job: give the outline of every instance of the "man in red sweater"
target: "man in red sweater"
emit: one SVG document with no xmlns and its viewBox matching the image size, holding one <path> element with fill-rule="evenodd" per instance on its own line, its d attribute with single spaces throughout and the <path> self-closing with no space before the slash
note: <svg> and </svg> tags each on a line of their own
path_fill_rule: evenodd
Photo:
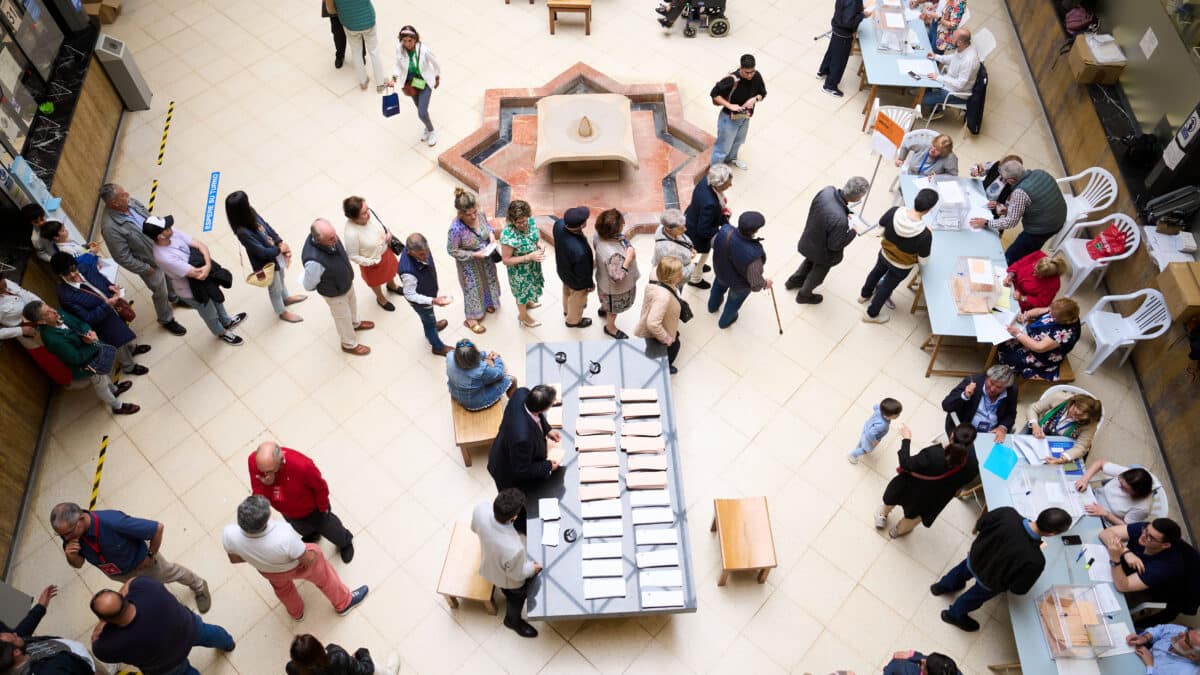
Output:
<svg viewBox="0 0 1200 675">
<path fill-rule="evenodd" d="M 252 494 L 262 495 L 292 526 L 305 542 L 314 542 L 323 536 L 338 547 L 343 563 L 350 563 L 354 555 L 353 536 L 331 510 L 328 485 L 311 459 L 298 451 L 281 447 L 277 442 L 263 442 L 248 458 Z"/>
</svg>

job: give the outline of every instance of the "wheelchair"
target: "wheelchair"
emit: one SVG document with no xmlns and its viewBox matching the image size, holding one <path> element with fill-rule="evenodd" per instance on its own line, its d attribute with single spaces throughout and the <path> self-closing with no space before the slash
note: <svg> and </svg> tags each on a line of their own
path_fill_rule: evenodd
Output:
<svg viewBox="0 0 1200 675">
<path fill-rule="evenodd" d="M 723 37 L 728 34 L 730 25 L 725 13 L 727 0 L 668 0 L 656 11 L 664 17 L 658 21 L 665 28 L 671 28 L 677 19 L 682 16 L 685 20 L 683 32 L 685 37 L 694 37 L 698 30 L 705 30 L 713 37 Z"/>
</svg>

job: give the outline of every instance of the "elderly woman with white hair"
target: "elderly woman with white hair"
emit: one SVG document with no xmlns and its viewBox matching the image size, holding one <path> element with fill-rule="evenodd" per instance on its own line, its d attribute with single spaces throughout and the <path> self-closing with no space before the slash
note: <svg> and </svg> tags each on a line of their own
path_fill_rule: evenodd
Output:
<svg viewBox="0 0 1200 675">
<path fill-rule="evenodd" d="M 686 218 L 680 209 L 667 209 L 660 217 L 660 226 L 655 233 L 655 244 L 651 262 L 651 268 L 657 269 L 659 261 L 665 257 L 674 257 L 680 261 L 682 268 L 682 275 L 677 285 L 677 290 L 682 290 L 684 281 L 690 278 L 699 255 L 690 238 L 686 233 Z"/>
<path fill-rule="evenodd" d="M 685 276 L 689 285 L 702 289 L 709 289 L 712 285 L 703 278 L 703 272 L 711 270 L 707 263 L 711 249 L 711 241 L 722 226 L 729 223 L 731 214 L 725 193 L 732 184 L 732 171 L 726 164 L 718 163 L 710 166 L 704 178 L 694 187 L 691 201 L 685 211 L 685 230 L 699 256 L 690 273 Z"/>
<path fill-rule="evenodd" d="M 1040 169 L 1027 169 L 1019 159 L 1009 158 L 1002 162 L 999 169 L 999 179 L 1013 188 L 1004 204 L 987 204 L 999 216 L 993 219 L 972 218 L 970 222 L 975 229 L 987 227 L 999 232 L 1016 226 L 1019 221 L 1022 225 L 1022 231 L 1005 251 L 1006 262 L 1010 265 L 1029 254 L 1042 248 L 1044 244 L 1061 230 L 1066 221 L 1067 209 L 1063 194 L 1054 177 Z"/>
</svg>

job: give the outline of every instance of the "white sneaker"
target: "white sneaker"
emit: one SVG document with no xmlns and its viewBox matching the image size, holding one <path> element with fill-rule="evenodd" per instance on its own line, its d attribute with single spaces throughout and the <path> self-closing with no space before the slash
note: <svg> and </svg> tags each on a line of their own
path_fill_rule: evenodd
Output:
<svg viewBox="0 0 1200 675">
<path fill-rule="evenodd" d="M 882 513 L 882 507 L 877 507 L 874 513 L 875 521 L 874 525 L 876 529 L 884 529 L 887 525 L 887 516 Z"/>
<path fill-rule="evenodd" d="M 432 147 L 436 145 L 437 141 L 437 136 L 436 131 L 430 131 L 427 136 L 425 140 L 428 146 Z"/>
<path fill-rule="evenodd" d="M 857 300 L 858 304 L 866 304 L 871 299 L 868 297 L 858 297 Z"/>
<path fill-rule="evenodd" d="M 863 322 L 880 324 L 887 323 L 892 318 L 888 313 L 881 311 L 876 317 L 872 317 L 864 312 L 862 319 Z"/>
<path fill-rule="evenodd" d="M 423 130 L 420 139 L 421 142 L 427 142 L 430 132 L 427 130 Z"/>
<path fill-rule="evenodd" d="M 859 464 L 860 460 L 858 456 L 851 454 L 847 454 L 847 460 L 850 464 L 855 465 Z"/>
<path fill-rule="evenodd" d="M 743 161 L 739 159 L 726 160 L 728 161 L 726 163 L 731 165 L 743 171 L 748 170 L 748 165 Z"/>
<path fill-rule="evenodd" d="M 889 298 L 885 300 L 885 306 L 890 309 L 895 309 L 896 305 L 894 301 L 889 297 Z"/>
</svg>

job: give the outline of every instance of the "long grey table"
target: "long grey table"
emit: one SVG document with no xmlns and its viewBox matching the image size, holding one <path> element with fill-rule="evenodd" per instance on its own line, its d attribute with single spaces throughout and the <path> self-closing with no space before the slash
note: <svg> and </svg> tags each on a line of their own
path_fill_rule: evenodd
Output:
<svg viewBox="0 0 1200 675">
<path fill-rule="evenodd" d="M 907 54 L 880 51 L 874 18 L 867 18 L 861 22 L 857 32 L 866 82 L 870 88 L 863 112 L 864 116 L 863 130 L 866 131 L 867 114 L 877 96 L 879 87 L 902 88 L 916 88 L 913 106 L 919 105 L 927 89 L 943 89 L 942 81 L 923 77 L 916 80 L 899 70 L 897 63 L 900 59 L 924 59 L 931 50 L 927 29 L 920 20 L 911 20 L 907 22 L 909 33 L 915 33 L 919 46 Z"/>
<path fill-rule="evenodd" d="M 1023 673 L 1027 675 L 1057 675 L 1059 670 L 1048 649 L 1041 627 L 1035 599 L 1053 585 L 1096 585 L 1089 578 L 1082 562 L 1076 562 L 1079 547 L 1064 545 L 1061 537 L 1047 537 L 1043 549 L 1046 565 L 1042 574 L 1026 595 L 1008 594 L 1008 604 L 1013 631 Z M 983 467 L 994 443 L 992 434 L 980 434 L 975 441 L 975 450 L 980 466 L 980 476 L 989 509 L 1013 505 L 1007 482 Z M 1128 675 L 1144 672 L 1144 666 L 1135 654 L 1130 653 L 1097 659 L 1098 672 L 1104 675 Z M 1085 516 L 1070 529 L 1069 534 L 1079 535 L 1084 543 L 1099 543 L 1098 533 L 1104 528 L 1102 518 Z M 1123 621 L 1132 627 L 1133 623 L 1123 594 L 1117 592 L 1121 607 L 1121 612 L 1105 615 L 1109 621 Z M 1092 564 L 1108 564 L 1107 559 Z M 1026 463 L 1017 452 L 1019 463 Z"/>
<path fill-rule="evenodd" d="M 532 559 L 542 562 L 544 569 L 535 580 L 529 596 L 528 615 L 532 620 L 606 618 L 658 613 L 696 612 L 696 600 L 674 408 L 665 347 L 655 343 L 649 346 L 640 338 L 623 340 L 613 340 L 530 344 L 526 353 L 526 381 L 527 385 L 561 383 L 564 427 L 562 431 L 563 466 L 538 488 L 527 495 L 528 520 L 527 549 Z M 612 539 L 584 539 L 579 494 L 579 470 L 574 442 L 579 385 L 609 385 L 620 388 L 651 388 L 657 390 L 668 470 L 668 489 L 678 537 L 679 566 L 683 579 L 683 605 L 675 607 L 642 609 L 635 553 L 667 548 L 671 546 L 635 546 L 629 492 L 623 488 L 628 456 L 619 452 L 622 493 L 623 561 L 626 595 L 622 598 L 585 600 L 581 568 L 583 544 L 616 541 Z M 569 544 L 561 535 L 557 546 L 541 546 L 542 522 L 539 518 L 537 499 L 547 497 L 559 498 L 561 530 L 574 529 L 580 537 Z M 558 351 L 567 356 L 562 365 L 555 361 Z M 599 364 L 600 372 L 593 374 L 588 370 L 592 363 Z M 617 420 L 618 443 L 621 422 Z"/>
</svg>

